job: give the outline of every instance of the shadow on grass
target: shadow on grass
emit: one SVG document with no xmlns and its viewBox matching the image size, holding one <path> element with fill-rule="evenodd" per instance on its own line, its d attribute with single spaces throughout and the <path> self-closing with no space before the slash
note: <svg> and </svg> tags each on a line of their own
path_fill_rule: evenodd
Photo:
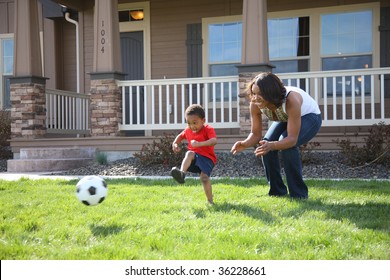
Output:
<svg viewBox="0 0 390 280">
<path fill-rule="evenodd" d="M 347 220 L 362 229 L 369 229 L 378 230 L 390 233 L 390 204 L 370 202 L 362 204 L 355 203 L 337 204 L 331 204 L 323 203 L 320 199 L 314 200 L 308 200 L 299 200 L 300 207 L 285 213 L 284 216 L 288 216 L 299 217 L 310 211 L 318 211 L 325 212 L 327 218 L 342 221 Z"/>
<path fill-rule="evenodd" d="M 244 204 L 236 204 L 225 202 L 223 203 L 214 205 L 212 209 L 215 211 L 226 213 L 234 212 L 238 213 L 243 214 L 252 218 L 255 219 L 261 220 L 266 223 L 273 223 L 275 219 L 272 215 L 264 211 L 260 208 L 254 207 Z"/>
<path fill-rule="evenodd" d="M 174 179 L 170 178 L 163 179 L 159 178 L 154 179 L 146 178 L 121 178 L 105 179 L 108 186 L 123 185 L 123 184 L 131 186 L 134 185 L 141 185 L 145 187 L 153 187 L 157 186 L 166 187 L 189 187 L 202 185 L 201 184 L 199 177 L 192 177 L 188 176 L 184 184 L 178 184 Z M 215 178 L 211 177 L 212 184 L 222 184 L 231 186 L 248 188 L 260 186 L 267 185 L 267 181 L 263 178 Z M 72 180 L 67 184 L 72 184 L 76 185 L 78 181 L 76 180 Z"/>
<path fill-rule="evenodd" d="M 101 226 L 93 224 L 91 226 L 90 224 L 90 229 L 93 235 L 97 237 L 106 237 L 112 235 L 118 234 L 124 230 L 124 227 L 122 226 L 117 225 Z"/>
</svg>

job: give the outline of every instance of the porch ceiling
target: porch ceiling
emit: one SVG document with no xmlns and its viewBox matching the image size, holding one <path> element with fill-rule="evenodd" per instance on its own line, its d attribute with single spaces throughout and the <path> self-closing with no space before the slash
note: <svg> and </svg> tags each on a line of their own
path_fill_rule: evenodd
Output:
<svg viewBox="0 0 390 280">
<path fill-rule="evenodd" d="M 65 6 L 74 10 L 81 11 L 89 9 L 93 7 L 95 3 L 95 0 L 82 0 L 84 1 L 76 0 L 51 0 L 54 2 Z"/>
</svg>

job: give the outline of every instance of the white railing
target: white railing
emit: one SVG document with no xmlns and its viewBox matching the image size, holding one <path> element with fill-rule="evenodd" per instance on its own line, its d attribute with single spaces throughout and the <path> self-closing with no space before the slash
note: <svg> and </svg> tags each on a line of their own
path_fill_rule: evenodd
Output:
<svg viewBox="0 0 390 280">
<path fill-rule="evenodd" d="M 204 107 L 206 115 L 206 122 L 216 128 L 239 128 L 239 112 L 238 99 L 239 85 L 237 76 L 230 76 L 226 77 L 195 78 L 177 79 L 146 80 L 138 81 L 119 81 L 118 84 L 122 89 L 122 123 L 119 130 L 158 130 L 181 129 L 184 127 L 186 122 L 184 114 L 187 107 L 191 104 L 196 103 L 200 104 Z"/>
<path fill-rule="evenodd" d="M 89 134 L 90 131 L 89 126 L 89 107 L 90 99 L 89 95 L 59 90 L 46 89 L 46 127 L 47 133 L 74 134 Z"/>
<path fill-rule="evenodd" d="M 182 129 L 185 125 L 184 113 L 189 104 L 198 103 L 204 107 L 206 112 L 206 122 L 217 128 L 240 128 L 240 112 L 238 96 L 239 88 L 238 76 L 221 77 L 173 79 L 131 81 L 118 81 L 122 94 L 122 122 L 119 126 L 119 130 L 163 130 Z M 390 79 L 385 82 L 385 76 L 390 75 L 390 68 L 290 73 L 278 74 L 285 84 L 301 87 L 308 91 L 320 105 L 323 117 L 323 126 L 360 126 L 376 124 L 382 121 L 390 125 Z M 89 95 L 57 90 L 46 90 L 46 127 L 48 133 L 88 134 L 90 121 L 89 110 Z"/>
<path fill-rule="evenodd" d="M 372 125 L 382 121 L 388 124 L 390 123 L 390 78 L 387 82 L 387 88 L 385 82 L 385 75 L 390 75 L 390 68 L 382 68 L 372 69 L 329 71 L 290 73 L 277 75 L 288 85 L 297 86 L 306 89 L 311 95 L 320 105 L 323 117 L 323 126 L 351 126 Z"/>
</svg>

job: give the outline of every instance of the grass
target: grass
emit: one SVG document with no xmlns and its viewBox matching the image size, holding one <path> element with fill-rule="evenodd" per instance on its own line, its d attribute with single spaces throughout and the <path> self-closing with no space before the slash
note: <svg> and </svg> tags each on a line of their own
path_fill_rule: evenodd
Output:
<svg viewBox="0 0 390 280">
<path fill-rule="evenodd" d="M 106 180 L 109 187 L 107 199 L 100 205 L 87 207 L 80 203 L 75 196 L 76 180 L 24 179 L 17 181 L 0 181 L 0 260 L 44 259 L 67 260 L 83 259 L 100 260 L 249 260 L 263 259 L 272 260 L 390 260 L 390 181 L 345 180 L 341 181 L 321 180 L 308 180 L 310 199 L 301 201 L 267 196 L 268 188 L 264 180 L 250 179 L 221 179 L 212 181 L 216 206 L 208 206 L 199 180 L 189 178 L 184 185 L 178 185 L 171 180 L 125 179 Z"/>
</svg>

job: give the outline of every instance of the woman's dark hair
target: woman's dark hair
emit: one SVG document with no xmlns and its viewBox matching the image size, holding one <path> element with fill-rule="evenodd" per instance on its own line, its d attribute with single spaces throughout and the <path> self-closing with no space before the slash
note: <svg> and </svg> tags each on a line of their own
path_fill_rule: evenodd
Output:
<svg viewBox="0 0 390 280">
<path fill-rule="evenodd" d="M 286 96 L 286 90 L 283 83 L 275 74 L 268 72 L 263 72 L 256 76 L 253 81 L 249 86 L 251 87 L 254 83 L 258 86 L 260 90 L 260 94 L 262 98 L 278 107 L 279 107 L 285 102 Z"/>
<path fill-rule="evenodd" d="M 192 104 L 186 109 L 185 114 L 186 117 L 190 115 L 196 115 L 202 119 L 206 118 L 205 117 L 205 112 L 202 106 L 198 104 Z"/>
</svg>

